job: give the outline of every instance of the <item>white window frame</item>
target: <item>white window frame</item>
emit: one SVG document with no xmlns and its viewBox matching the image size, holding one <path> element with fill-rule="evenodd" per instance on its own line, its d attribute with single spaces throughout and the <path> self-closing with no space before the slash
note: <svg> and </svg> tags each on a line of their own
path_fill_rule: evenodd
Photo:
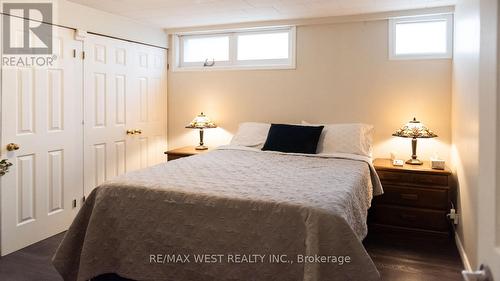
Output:
<svg viewBox="0 0 500 281">
<path fill-rule="evenodd" d="M 453 55 L 453 18 L 452 14 L 444 14 L 440 15 L 420 16 L 407 17 L 391 18 L 388 25 L 389 31 L 389 60 L 403 60 L 426 59 L 451 59 Z M 426 22 L 439 21 L 445 20 L 447 26 L 446 43 L 447 44 L 445 53 L 435 53 L 413 54 L 395 54 L 396 46 L 396 25 L 403 23 L 411 23 Z"/>
<path fill-rule="evenodd" d="M 229 43 L 228 52 L 229 52 L 227 61 L 213 61 L 217 64 L 215 65 L 227 66 L 230 64 L 231 60 L 231 40 L 232 34 L 228 33 L 219 33 L 215 34 L 211 34 L 193 35 L 189 35 L 190 39 L 208 38 L 211 37 L 223 37 L 227 36 L 229 39 Z M 184 40 L 180 40 L 179 43 L 179 67 L 184 68 L 200 67 L 200 64 L 203 65 L 204 61 L 200 62 L 185 62 L 181 59 L 185 56 L 183 56 L 184 46 Z M 213 62 L 210 59 L 209 62 Z"/>
<path fill-rule="evenodd" d="M 173 39 L 173 44 L 172 48 L 174 58 L 172 71 L 203 71 L 226 70 L 247 70 L 270 69 L 296 69 L 296 26 L 280 26 L 278 27 L 252 28 L 224 30 L 200 32 L 177 33 L 172 35 Z M 237 60 L 238 42 L 238 35 L 258 34 L 281 33 L 288 30 L 289 48 L 288 52 L 290 56 L 286 59 L 274 59 L 252 60 Z M 229 61 L 215 61 L 215 65 L 207 67 L 203 66 L 203 62 L 183 62 L 183 46 L 184 38 L 188 37 L 197 38 L 221 36 L 229 36 Z"/>
</svg>

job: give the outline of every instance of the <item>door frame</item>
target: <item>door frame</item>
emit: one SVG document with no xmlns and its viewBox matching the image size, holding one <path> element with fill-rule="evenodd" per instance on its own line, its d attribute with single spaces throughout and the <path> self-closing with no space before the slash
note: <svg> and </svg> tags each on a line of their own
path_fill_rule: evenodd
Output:
<svg viewBox="0 0 500 281">
<path fill-rule="evenodd" d="M 2 76 L 3 69 L 3 65 L 4 64 L 0 63 L 0 160 L 2 159 L 3 153 L 4 145 L 2 141 L 3 137 L 2 130 L 3 119 L 2 116 L 3 96 L 2 85 L 3 74 Z M 2 182 L 0 179 L 0 219 L 1 221 L 2 213 L 2 201 L 1 194 L 2 186 Z M 3 36 L 0 36 L 0 56 L 3 56 Z M 2 14 L 0 14 L 0 30 L 3 30 L 3 17 L 8 15 Z M 2 250 L 3 240 L 2 236 L 0 234 L 0 254 Z M 0 220 L 0 233 L 2 233 L 2 223 Z"/>
<path fill-rule="evenodd" d="M 500 107 L 499 88 L 500 78 L 498 48 L 500 46 L 499 25 L 498 17 L 500 8 L 497 0 L 480 0 L 480 24 L 481 28 L 480 39 L 479 97 L 479 164 L 477 213 L 478 241 L 478 265 L 483 264 L 489 267 L 494 277 L 500 278 L 500 222 L 500 206 L 498 206 L 500 202 L 500 131 L 498 127 L 500 123 Z"/>
</svg>

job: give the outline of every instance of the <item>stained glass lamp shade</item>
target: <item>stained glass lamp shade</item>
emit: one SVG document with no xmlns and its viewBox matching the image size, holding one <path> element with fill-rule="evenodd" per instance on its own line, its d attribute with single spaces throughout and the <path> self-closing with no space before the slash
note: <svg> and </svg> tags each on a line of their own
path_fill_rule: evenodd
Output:
<svg viewBox="0 0 500 281">
<path fill-rule="evenodd" d="M 199 150 L 203 150 L 208 149 L 208 147 L 204 145 L 203 139 L 203 135 L 204 133 L 203 129 L 208 128 L 216 128 L 217 126 L 202 112 L 201 111 L 200 115 L 196 116 L 191 123 L 186 126 L 186 128 L 197 129 L 199 129 L 200 137 L 200 139 L 199 146 L 195 147 L 195 149 Z"/>
<path fill-rule="evenodd" d="M 413 118 L 413 120 L 404 125 L 393 134 L 393 136 L 408 138 L 412 138 L 412 158 L 406 161 L 407 164 L 416 165 L 421 165 L 424 163 L 418 159 L 416 154 L 417 142 L 417 138 L 433 138 L 438 136 L 429 129 L 422 123 Z"/>
</svg>

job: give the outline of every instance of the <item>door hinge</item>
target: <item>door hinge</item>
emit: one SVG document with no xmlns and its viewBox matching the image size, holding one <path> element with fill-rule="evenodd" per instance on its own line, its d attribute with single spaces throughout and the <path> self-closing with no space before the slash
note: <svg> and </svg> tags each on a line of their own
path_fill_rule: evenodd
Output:
<svg viewBox="0 0 500 281">
<path fill-rule="evenodd" d="M 72 207 L 75 208 L 77 207 L 77 201 L 78 200 L 74 199 L 72 201 Z"/>
<path fill-rule="evenodd" d="M 82 200 L 83 204 L 86 200 L 86 196 L 83 196 Z"/>
<path fill-rule="evenodd" d="M 82 60 L 86 59 L 85 58 L 85 51 L 82 51 Z"/>
<path fill-rule="evenodd" d="M 170 64 L 168 62 L 167 64 L 167 70 L 171 69 L 170 68 Z"/>
<path fill-rule="evenodd" d="M 76 49 L 73 49 L 73 57 L 76 58 Z"/>
</svg>

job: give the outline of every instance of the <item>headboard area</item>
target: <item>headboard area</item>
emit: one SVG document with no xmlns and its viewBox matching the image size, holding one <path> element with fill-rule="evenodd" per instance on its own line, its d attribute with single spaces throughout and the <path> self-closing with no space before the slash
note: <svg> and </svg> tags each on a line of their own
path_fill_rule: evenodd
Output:
<svg viewBox="0 0 500 281">
<path fill-rule="evenodd" d="M 250 121 L 284 123 L 299 123 L 303 121 L 314 123 L 351 123 L 360 122 L 374 125 L 374 157 L 388 157 L 391 151 L 405 160 L 411 152 L 410 140 L 392 137 L 392 133 L 402 125 L 415 117 L 429 126 L 438 134 L 438 138 L 419 141 L 419 156 L 424 160 L 435 154 L 449 161 L 449 146 L 451 142 L 451 59 L 425 60 L 388 60 L 388 20 L 375 21 L 297 26 L 297 48 L 296 69 L 282 70 L 260 70 L 168 72 L 168 144 L 170 148 L 197 144 L 197 132 L 183 128 L 197 114 L 202 111 L 216 121 L 219 128 L 205 131 L 205 142 L 211 146 L 228 143 L 240 122 Z"/>
</svg>

